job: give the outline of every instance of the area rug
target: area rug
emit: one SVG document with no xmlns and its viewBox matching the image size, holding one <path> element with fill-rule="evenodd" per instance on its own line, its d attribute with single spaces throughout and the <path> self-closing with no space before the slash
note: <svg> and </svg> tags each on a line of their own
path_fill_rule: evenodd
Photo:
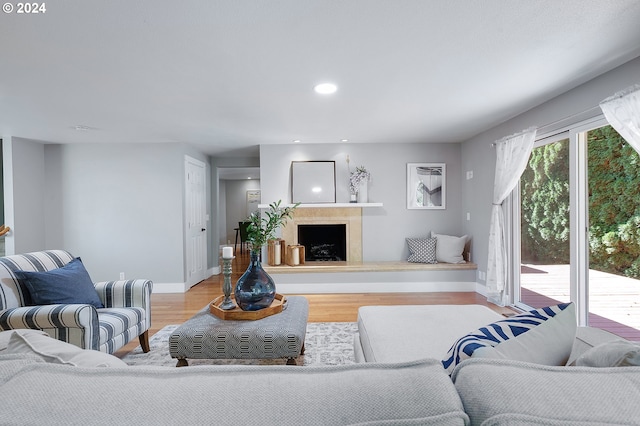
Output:
<svg viewBox="0 0 640 426">
<path fill-rule="evenodd" d="M 357 324 L 353 322 L 325 322 L 321 323 L 308 323 L 305 341 L 305 354 L 297 358 L 297 364 L 306 366 L 317 365 L 330 365 L 351 364 L 355 363 L 353 347 L 353 339 L 357 329 Z M 170 356 L 168 342 L 170 334 L 180 325 L 167 325 L 150 338 L 150 353 L 143 353 L 140 345 L 121 359 L 130 366 L 175 366 L 178 361 Z M 202 365 L 286 365 L 286 359 L 266 360 L 210 360 L 188 359 L 189 366 Z"/>
</svg>

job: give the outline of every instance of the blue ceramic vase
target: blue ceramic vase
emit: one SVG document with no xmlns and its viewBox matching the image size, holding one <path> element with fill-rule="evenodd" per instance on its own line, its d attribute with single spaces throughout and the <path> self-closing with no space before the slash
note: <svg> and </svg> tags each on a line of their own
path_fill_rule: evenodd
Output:
<svg viewBox="0 0 640 426">
<path fill-rule="evenodd" d="M 276 294 L 275 283 L 268 273 L 261 267 L 260 254 L 256 251 L 251 251 L 249 265 L 247 269 L 237 282 L 235 288 L 235 299 L 238 306 L 245 311 L 256 311 L 270 306 L 274 299 Z"/>
</svg>

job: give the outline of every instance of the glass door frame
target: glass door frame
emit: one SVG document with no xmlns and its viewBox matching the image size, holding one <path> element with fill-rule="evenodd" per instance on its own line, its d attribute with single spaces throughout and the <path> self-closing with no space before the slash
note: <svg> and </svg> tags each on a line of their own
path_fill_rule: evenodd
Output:
<svg viewBox="0 0 640 426">
<path fill-rule="evenodd" d="M 533 149 L 565 139 L 569 139 L 569 166 L 570 208 L 571 212 L 570 223 L 570 300 L 576 304 L 578 326 L 587 326 L 589 313 L 589 242 L 588 227 L 589 221 L 588 210 L 589 206 L 588 193 L 587 158 L 587 131 L 608 125 L 603 115 L 592 118 L 556 131 L 551 134 L 542 134 L 536 139 Z M 521 284 L 520 280 L 521 252 L 521 214 L 520 183 L 508 197 L 509 203 L 507 211 L 511 222 L 509 239 L 513 248 L 509 266 L 512 273 L 513 290 L 509 301 L 516 307 L 527 311 L 532 308 L 521 302 Z"/>
</svg>

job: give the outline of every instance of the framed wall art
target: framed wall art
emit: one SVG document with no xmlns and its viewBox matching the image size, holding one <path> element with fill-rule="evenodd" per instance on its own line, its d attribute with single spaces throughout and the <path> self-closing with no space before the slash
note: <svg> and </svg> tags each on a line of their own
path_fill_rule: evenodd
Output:
<svg viewBox="0 0 640 426">
<path fill-rule="evenodd" d="M 335 173 L 335 161 L 292 161 L 292 203 L 336 203 Z"/>
<path fill-rule="evenodd" d="M 407 209 L 446 209 L 446 163 L 407 163 Z"/>
<path fill-rule="evenodd" d="M 261 201 L 261 190 L 246 190 L 246 213 L 247 217 L 253 213 L 259 210 L 259 205 Z"/>
</svg>

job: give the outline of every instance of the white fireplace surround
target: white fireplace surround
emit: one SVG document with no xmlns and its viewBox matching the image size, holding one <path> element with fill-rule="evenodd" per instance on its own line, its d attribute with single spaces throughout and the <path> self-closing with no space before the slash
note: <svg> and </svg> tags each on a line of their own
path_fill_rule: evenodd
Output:
<svg viewBox="0 0 640 426">
<path fill-rule="evenodd" d="M 299 207 L 294 211 L 292 219 L 288 219 L 281 230 L 281 235 L 287 245 L 292 244 L 298 244 L 298 225 L 325 225 L 344 224 L 346 229 L 346 249 L 348 262 L 362 262 L 362 212 L 361 207 L 352 207 L 354 204 L 345 204 L 349 207 L 335 207 L 335 204 L 330 207 Z"/>
</svg>

